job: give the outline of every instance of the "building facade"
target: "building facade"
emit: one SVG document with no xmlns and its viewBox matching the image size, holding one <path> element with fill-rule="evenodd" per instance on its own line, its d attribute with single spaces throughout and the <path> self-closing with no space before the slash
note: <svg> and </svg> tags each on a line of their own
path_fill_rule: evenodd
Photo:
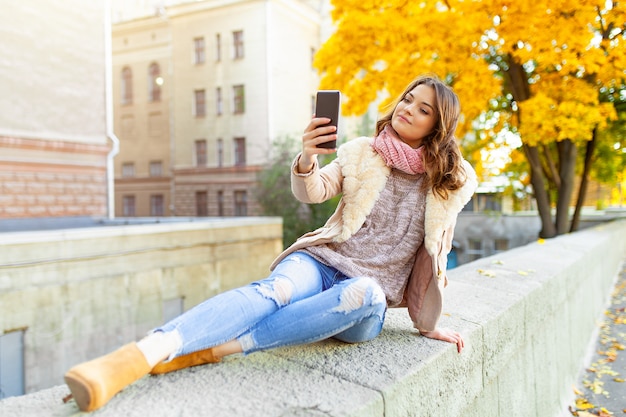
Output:
<svg viewBox="0 0 626 417">
<path fill-rule="evenodd" d="M 105 86 L 105 1 L 84 2 L 79 0 L 52 3 L 44 0 L 33 0 L 28 2 L 14 3 L 0 15 L 0 114 L 0 220 L 50 217 L 105 216 L 107 212 L 107 164 L 112 142 L 107 138 Z"/>
<path fill-rule="evenodd" d="M 299 137 L 312 112 L 312 104 L 319 80 L 311 61 L 320 43 L 320 12 L 307 2 L 296 0 L 237 0 L 226 2 L 204 1 L 179 4 L 157 9 L 155 15 L 114 24 L 113 30 L 113 57 L 115 132 L 120 139 L 120 152 L 115 164 L 116 216 L 247 216 L 261 213 L 255 198 L 257 175 L 267 161 L 274 140 L 286 137 Z"/>
</svg>

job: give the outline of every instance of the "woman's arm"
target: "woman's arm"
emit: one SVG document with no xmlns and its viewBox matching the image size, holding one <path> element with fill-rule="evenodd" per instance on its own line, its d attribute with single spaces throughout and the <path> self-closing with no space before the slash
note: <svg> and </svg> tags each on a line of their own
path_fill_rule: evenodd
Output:
<svg viewBox="0 0 626 417">
<path fill-rule="evenodd" d="M 295 197 L 300 201 L 307 204 L 321 203 L 341 193 L 342 179 L 341 168 L 336 160 L 320 169 L 317 158 L 317 154 L 330 154 L 335 153 L 337 149 L 317 148 L 317 144 L 336 139 L 335 126 L 317 127 L 328 122 L 329 118 L 313 118 L 305 130 L 302 140 L 302 151 L 296 158 L 292 166 L 291 179 L 292 191 Z"/>
<path fill-rule="evenodd" d="M 318 154 L 328 154 L 335 153 L 337 149 L 321 148 L 316 147 L 321 143 L 333 140 L 337 140 L 336 127 L 332 126 L 318 127 L 331 121 L 331 119 L 327 118 L 313 118 L 305 129 L 302 139 L 302 151 L 297 168 L 298 173 L 303 174 L 309 173 L 313 168 L 316 162 Z"/>
</svg>

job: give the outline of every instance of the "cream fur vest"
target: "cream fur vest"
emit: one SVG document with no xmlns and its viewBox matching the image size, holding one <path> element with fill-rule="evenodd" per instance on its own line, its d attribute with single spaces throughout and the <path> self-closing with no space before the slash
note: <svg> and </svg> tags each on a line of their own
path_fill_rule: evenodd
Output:
<svg viewBox="0 0 626 417">
<path fill-rule="evenodd" d="M 321 169 L 317 164 L 309 174 L 297 174 L 298 154 L 292 166 L 292 189 L 295 196 L 304 203 L 320 203 L 341 193 L 343 194 L 335 212 L 322 227 L 304 235 L 277 257 L 270 267 L 272 269 L 287 255 L 297 250 L 313 245 L 344 241 L 351 237 L 364 223 L 385 186 L 391 170 L 370 145 L 371 138 L 361 137 L 346 143 L 338 148 L 337 159 Z M 441 310 L 441 289 L 445 284 L 445 260 L 451 246 L 453 231 L 457 216 L 473 194 L 477 186 L 476 175 L 470 164 L 464 161 L 467 180 L 461 189 L 449 192 L 448 198 L 444 200 L 429 190 L 426 199 L 425 224 L 425 236 L 423 245 L 418 249 L 418 258 L 410 279 L 409 286 L 405 292 L 411 316 L 417 328 L 428 330 L 433 330 Z M 425 261 L 423 248 L 432 262 Z M 429 309 L 426 315 L 422 314 L 422 307 Z M 430 288 L 432 283 L 436 288 Z"/>
</svg>

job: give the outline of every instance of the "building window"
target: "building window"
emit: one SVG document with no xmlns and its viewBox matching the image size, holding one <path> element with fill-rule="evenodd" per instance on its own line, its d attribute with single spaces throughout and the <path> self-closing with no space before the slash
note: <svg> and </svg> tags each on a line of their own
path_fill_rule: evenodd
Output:
<svg viewBox="0 0 626 417">
<path fill-rule="evenodd" d="M 509 240 L 507 239 L 495 239 L 494 244 L 494 249 L 496 253 L 501 252 L 507 251 L 509 248 Z"/>
<path fill-rule="evenodd" d="M 122 177 L 127 178 L 134 177 L 135 175 L 135 167 L 133 162 L 126 162 L 122 164 Z"/>
<path fill-rule="evenodd" d="M 216 55 L 215 57 L 217 62 L 221 61 L 221 35 L 218 33 L 215 38 L 216 40 Z"/>
<path fill-rule="evenodd" d="M 218 115 L 222 115 L 223 111 L 223 102 L 222 91 L 221 87 L 217 87 L 216 90 L 216 114 Z"/>
<path fill-rule="evenodd" d="M 160 66 L 156 63 L 152 63 L 149 68 L 148 84 L 148 94 L 150 102 L 161 101 L 161 91 L 162 79 L 160 75 Z"/>
<path fill-rule="evenodd" d="M 13 331 L 0 335 L 0 400 L 7 397 L 18 396 L 25 394 L 25 378 L 24 355 L 24 330 Z"/>
<path fill-rule="evenodd" d="M 152 177 L 160 177 L 163 175 L 162 168 L 162 162 L 160 161 L 151 161 L 149 164 L 149 175 Z"/>
<path fill-rule="evenodd" d="M 244 85 L 234 85 L 233 88 L 233 104 L 234 114 L 243 114 L 245 110 L 245 106 Z"/>
<path fill-rule="evenodd" d="M 502 212 L 502 207 L 501 200 L 500 196 L 494 193 L 487 193 L 483 194 L 476 194 L 478 205 L 478 211 L 487 211 Z"/>
<path fill-rule="evenodd" d="M 217 193 L 218 216 L 223 217 L 224 215 L 224 192 L 221 190 L 220 189 Z"/>
<path fill-rule="evenodd" d="M 224 151 L 223 140 L 221 139 L 217 139 L 217 164 L 218 168 L 223 166 L 224 155 Z"/>
<path fill-rule="evenodd" d="M 203 37 L 197 37 L 199 38 L 194 38 L 193 42 L 194 48 L 194 63 L 197 64 L 203 64 L 205 61 L 205 42 Z"/>
<path fill-rule="evenodd" d="M 202 139 L 203 140 L 196 140 L 195 143 L 196 165 L 196 166 L 203 167 L 207 165 L 207 153 L 206 140 Z"/>
<path fill-rule="evenodd" d="M 235 216 L 247 216 L 247 192 L 245 191 L 235 191 Z"/>
<path fill-rule="evenodd" d="M 135 196 L 133 195 L 131 196 L 123 196 L 123 216 L 126 217 L 133 217 L 136 215 L 135 206 Z"/>
<path fill-rule="evenodd" d="M 133 99 L 132 78 L 132 70 L 128 67 L 123 67 L 121 75 L 121 103 L 124 105 L 132 104 Z"/>
<path fill-rule="evenodd" d="M 195 196 L 196 200 L 196 215 L 200 217 L 203 217 L 208 216 L 208 203 L 207 192 L 205 191 L 198 191 Z"/>
<path fill-rule="evenodd" d="M 194 113 L 196 117 L 203 117 L 207 114 L 206 113 L 205 90 L 201 89 L 203 90 L 195 90 L 194 93 L 194 107 L 195 111 Z"/>
<path fill-rule="evenodd" d="M 233 58 L 236 59 L 242 59 L 244 56 L 244 48 L 243 31 L 234 31 L 233 34 L 233 49 L 234 53 Z"/>
<path fill-rule="evenodd" d="M 468 262 L 476 260 L 482 258 L 484 255 L 482 240 L 476 239 L 468 239 L 468 248 L 466 252 L 468 258 Z"/>
<path fill-rule="evenodd" d="M 235 157 L 235 166 L 242 166 L 246 164 L 246 145 L 245 138 L 240 137 L 234 139 Z"/>
<path fill-rule="evenodd" d="M 152 112 L 148 114 L 148 129 L 149 135 L 154 137 L 162 135 L 164 130 L 164 120 L 163 116 L 161 112 Z"/>
<path fill-rule="evenodd" d="M 163 195 L 159 194 L 155 195 L 151 195 L 150 198 L 150 215 L 153 216 L 164 216 L 164 199 Z"/>
</svg>

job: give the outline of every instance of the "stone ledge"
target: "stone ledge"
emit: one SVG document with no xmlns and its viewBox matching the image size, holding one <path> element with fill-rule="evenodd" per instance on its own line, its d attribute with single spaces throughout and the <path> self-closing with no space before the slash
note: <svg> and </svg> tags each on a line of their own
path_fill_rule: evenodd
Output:
<svg viewBox="0 0 626 417">
<path fill-rule="evenodd" d="M 542 417 L 559 415 L 568 399 L 596 321 L 604 309 L 609 291 L 626 256 L 626 220 L 547 240 L 544 244 L 535 243 L 467 264 L 451 271 L 441 325 L 461 331 L 466 337 L 466 350 L 458 356 L 454 346 L 422 337 L 414 330 L 405 309 L 389 310 L 382 334 L 371 342 L 353 345 L 327 341 L 308 346 L 289 347 L 243 357 L 231 357 L 218 364 L 189 369 L 166 375 L 145 377 L 118 395 L 104 408 L 95 412 L 93 416 L 285 416 L 359 416 L 419 416 Z M 79 413 L 73 401 L 63 405 L 61 400 L 69 391 L 64 385 L 42 391 L 0 401 L 0 416 L 70 416 Z"/>
</svg>

